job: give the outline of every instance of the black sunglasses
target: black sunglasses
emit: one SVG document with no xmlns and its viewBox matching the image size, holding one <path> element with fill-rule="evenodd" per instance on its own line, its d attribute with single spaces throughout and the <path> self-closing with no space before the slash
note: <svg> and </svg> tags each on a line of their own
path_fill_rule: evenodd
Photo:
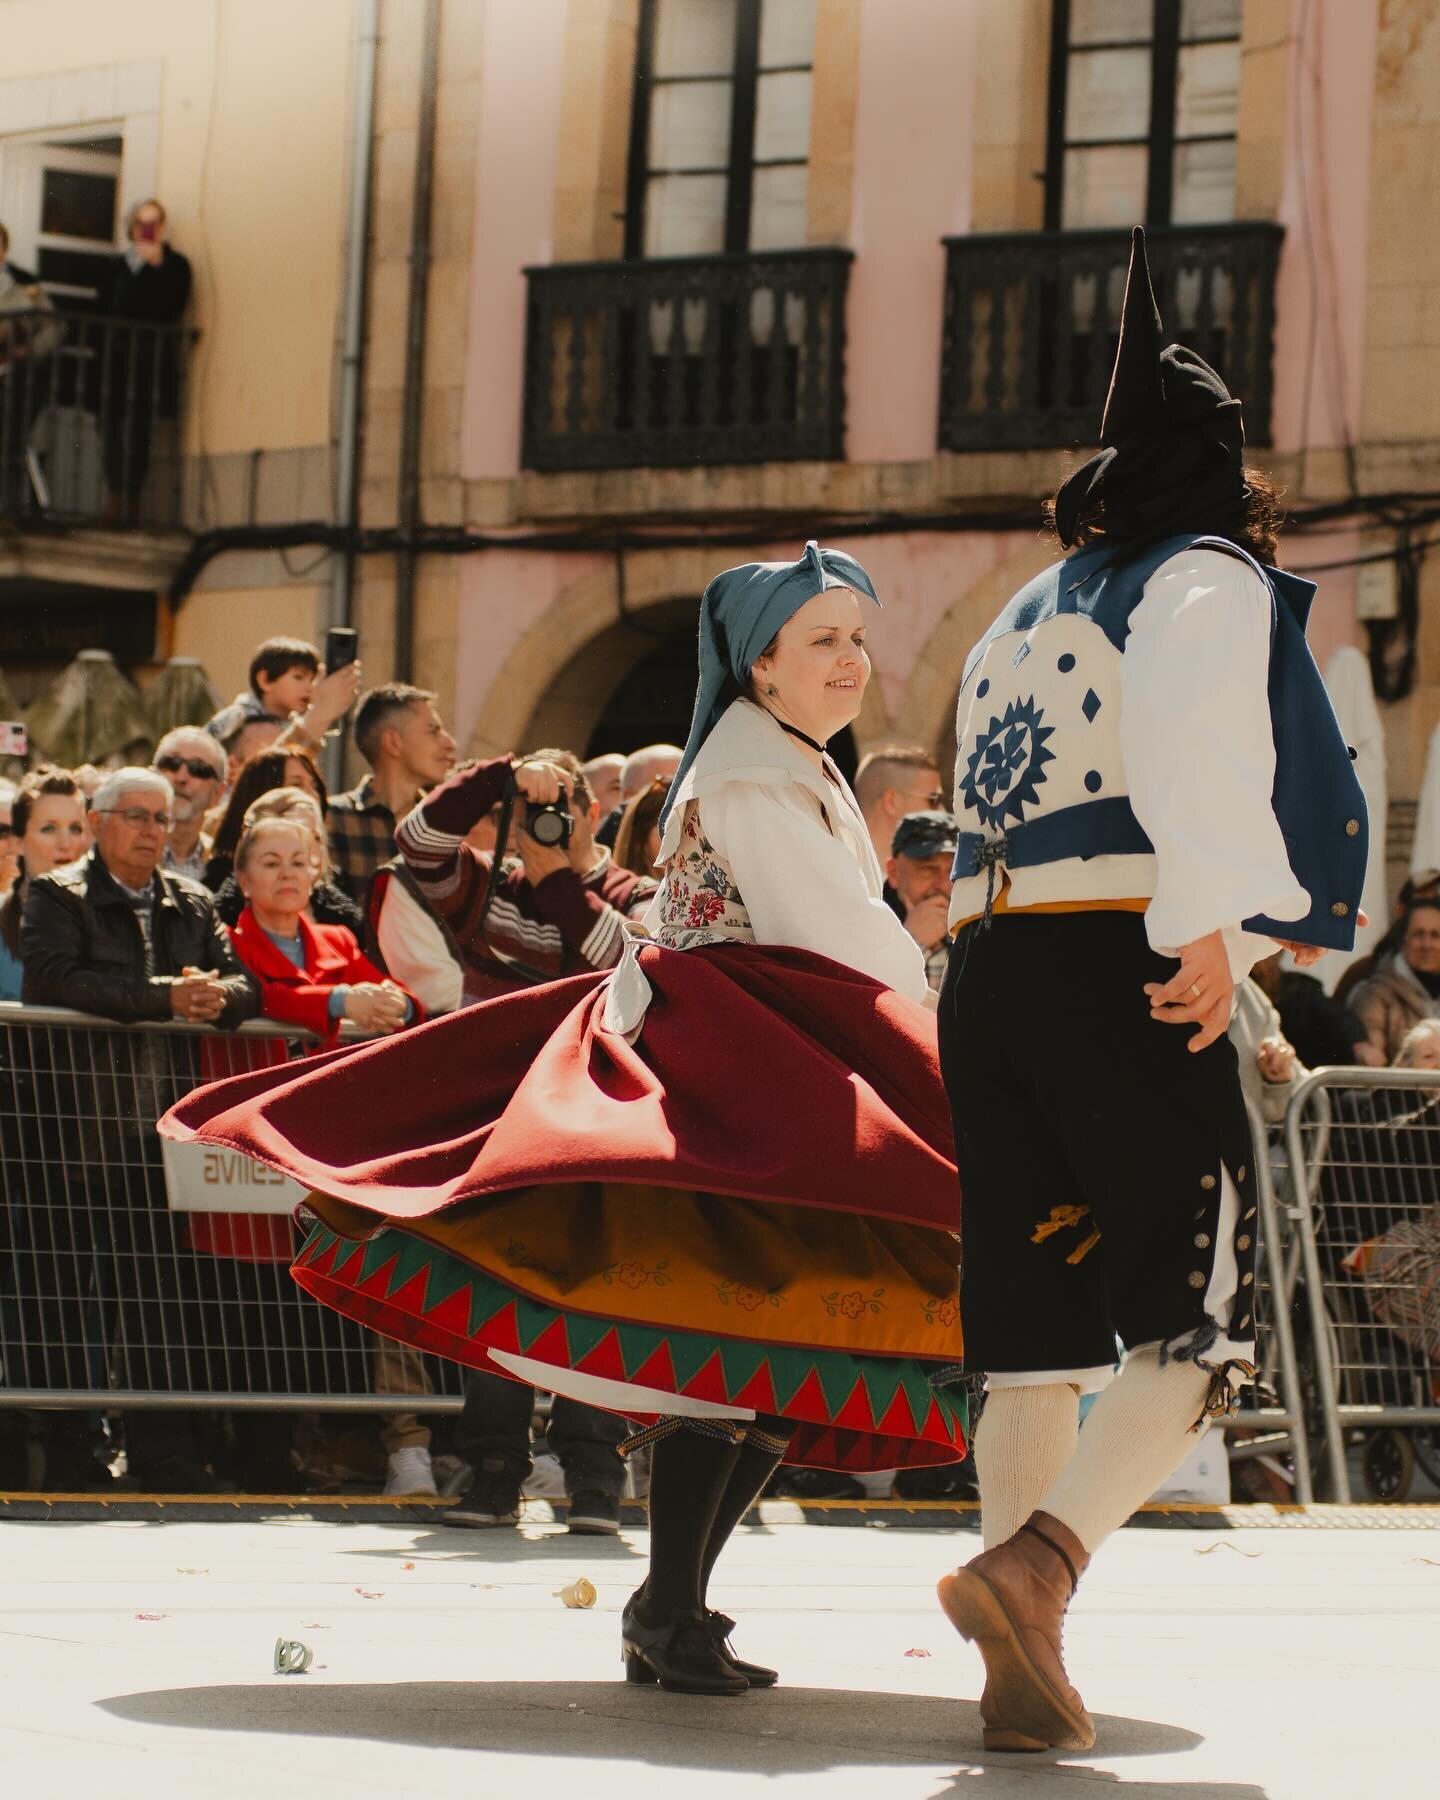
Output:
<svg viewBox="0 0 1440 1800">
<path fill-rule="evenodd" d="M 160 772 L 169 774 L 178 772 L 183 768 L 196 780 L 219 780 L 221 772 L 212 764 L 199 759 L 185 758 L 168 755 L 156 760 L 154 767 Z"/>
</svg>

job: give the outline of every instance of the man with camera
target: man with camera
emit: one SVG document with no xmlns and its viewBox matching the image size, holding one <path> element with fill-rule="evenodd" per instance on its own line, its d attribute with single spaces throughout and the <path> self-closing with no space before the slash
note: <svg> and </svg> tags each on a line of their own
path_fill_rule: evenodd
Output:
<svg viewBox="0 0 1440 1800">
<path fill-rule="evenodd" d="M 617 867 L 595 836 L 601 808 L 577 759 L 571 752 L 544 748 L 518 760 L 509 757 L 468 766 L 433 790 L 397 827 L 395 841 L 418 886 L 458 943 L 465 961 L 464 987 L 467 1001 L 617 964 L 623 951 L 626 923 L 645 912 L 658 884 Z M 472 1372 L 466 1382 L 465 1405 L 454 1436 L 455 1449 L 475 1471 L 470 1485 L 445 1516 L 449 1524 L 506 1528 L 518 1524 L 522 1486 L 530 1472 L 533 1390 L 486 1372 Z M 616 1533 L 625 1470 L 616 1448 L 628 1429 L 617 1417 L 563 1396 L 555 1397 L 546 1437 L 564 1472 L 572 1533 Z M 476 850 L 466 836 L 499 805 L 503 808 L 495 851 Z M 513 842 L 516 858 L 507 858 L 507 839 Z"/>
<path fill-rule="evenodd" d="M 614 967 L 623 952 L 626 920 L 639 920 L 655 893 L 656 883 L 615 866 L 608 851 L 594 839 L 600 810 L 577 758 L 568 751 L 544 748 L 518 760 L 509 757 L 470 765 L 433 790 L 396 829 L 396 843 L 421 892 L 461 945 L 466 964 L 465 991 L 469 1001 L 573 974 Z M 514 857 L 502 841 L 493 853 L 474 849 L 466 835 L 508 798 Z"/>
</svg>

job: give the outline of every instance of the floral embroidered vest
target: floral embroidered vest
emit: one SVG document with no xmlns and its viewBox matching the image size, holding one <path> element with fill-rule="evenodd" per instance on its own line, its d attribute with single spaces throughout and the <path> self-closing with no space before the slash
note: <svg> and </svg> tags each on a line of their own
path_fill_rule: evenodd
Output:
<svg viewBox="0 0 1440 1800">
<path fill-rule="evenodd" d="M 704 835 L 697 800 L 686 804 L 679 846 L 668 865 L 658 900 L 661 924 L 655 935 L 657 943 L 670 948 L 685 949 L 731 941 L 756 942 L 751 920 L 728 863 Z"/>
</svg>

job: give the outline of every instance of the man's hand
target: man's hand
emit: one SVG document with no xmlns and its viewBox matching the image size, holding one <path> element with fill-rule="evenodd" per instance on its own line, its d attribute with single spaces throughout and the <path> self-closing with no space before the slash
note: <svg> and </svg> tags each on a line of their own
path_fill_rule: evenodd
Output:
<svg viewBox="0 0 1440 1800">
<path fill-rule="evenodd" d="M 319 678 L 303 718 L 304 727 L 317 737 L 322 737 L 350 710 L 360 689 L 362 668 L 358 659 Z"/>
<path fill-rule="evenodd" d="M 1269 1083 L 1280 1084 L 1288 1083 L 1292 1077 L 1297 1059 L 1294 1047 L 1282 1036 L 1271 1036 L 1262 1041 L 1256 1053 L 1257 1066 L 1264 1080 Z"/>
<path fill-rule="evenodd" d="M 1198 1024 L 1201 1029 L 1191 1037 L 1187 1047 L 1191 1052 L 1200 1052 L 1214 1042 L 1228 1029 L 1235 988 L 1221 931 L 1217 930 L 1181 948 L 1179 971 L 1167 983 L 1144 983 L 1144 991 L 1150 1001 L 1152 1018 L 1177 1025 Z"/>
<path fill-rule="evenodd" d="M 929 952 L 946 936 L 950 898 L 948 892 L 925 898 L 908 907 L 904 922 L 905 928 L 923 951 Z"/>
<path fill-rule="evenodd" d="M 1289 952 L 1298 968 L 1310 967 L 1319 962 L 1328 952 L 1324 947 L 1287 940 L 1279 939 L 1280 949 Z M 1357 911 L 1356 929 L 1361 930 L 1367 927 L 1370 923 L 1368 914 L 1362 908 Z"/>
<path fill-rule="evenodd" d="M 570 804 L 574 781 L 569 773 L 558 765 L 542 761 L 531 761 L 517 764 L 512 774 L 521 802 L 538 805 Z M 556 872 L 572 868 L 571 850 L 574 840 L 573 834 L 566 844 L 549 846 L 540 844 L 528 834 L 522 823 L 517 828 L 516 845 L 528 881 L 534 886 Z"/>
<path fill-rule="evenodd" d="M 186 966 L 179 977 L 170 978 L 170 996 L 172 1016 L 189 1023 L 213 1023 L 223 1010 L 228 997 L 216 971 Z"/>
<path fill-rule="evenodd" d="M 408 1010 L 407 998 L 394 982 L 387 979 L 379 983 L 364 982 L 351 985 L 346 996 L 345 1017 L 364 1030 L 387 1036 L 404 1025 Z"/>
<path fill-rule="evenodd" d="M 537 759 L 517 764 L 512 773 L 518 793 L 528 802 L 541 805 L 550 805 L 558 801 L 563 793 L 568 801 L 573 791 L 573 781 L 569 773 L 558 765 Z"/>
</svg>

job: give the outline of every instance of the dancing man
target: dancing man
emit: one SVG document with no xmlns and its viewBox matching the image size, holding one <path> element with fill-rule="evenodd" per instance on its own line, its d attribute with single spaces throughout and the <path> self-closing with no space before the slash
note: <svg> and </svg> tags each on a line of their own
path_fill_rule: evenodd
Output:
<svg viewBox="0 0 1440 1800">
<path fill-rule="evenodd" d="M 1254 1375 L 1256 1216 L 1252 1151 L 1229 1024 L 1234 984 L 1281 941 L 1304 959 L 1352 944 L 1366 862 L 1365 803 L 1303 635 L 1313 584 L 1275 569 L 1275 491 L 1243 462 L 1240 404 L 1200 356 L 1163 338 L 1140 230 L 1136 231 L 1099 453 L 1059 489 L 1053 519 L 1067 556 L 1015 595 L 968 658 L 958 704 L 955 809 L 961 824 L 950 915 L 954 936 L 939 1011 L 941 1061 L 954 1119 L 962 1197 L 962 1305 L 966 1367 L 986 1376 L 987 1400 L 975 1439 L 985 1550 L 938 1587 L 945 1612 L 987 1664 L 981 1712 L 988 1749 L 1090 1748 L 1095 1729 L 1061 1659 L 1062 1616 L 1092 1554 L 1180 1463 L 1203 1420 L 1229 1412 L 1236 1383 Z M 1103 1389 L 1081 1433 L 1079 1397 Z M 1117 1336 L 1127 1354 L 1112 1380 Z"/>
</svg>

